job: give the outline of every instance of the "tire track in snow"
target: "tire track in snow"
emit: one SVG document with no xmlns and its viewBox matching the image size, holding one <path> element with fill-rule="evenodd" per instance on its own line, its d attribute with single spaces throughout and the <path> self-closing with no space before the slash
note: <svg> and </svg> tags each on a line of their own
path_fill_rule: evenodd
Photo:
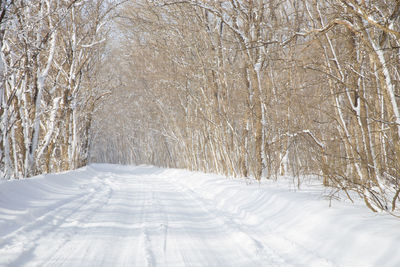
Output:
<svg viewBox="0 0 400 267">
<path fill-rule="evenodd" d="M 159 266 L 166 266 L 167 262 L 167 251 L 168 229 L 168 221 L 169 223 L 168 215 L 163 208 L 157 189 L 154 186 L 154 177 L 150 176 L 151 177 L 145 177 L 142 181 L 145 186 L 145 191 L 149 193 L 144 204 L 144 208 L 146 211 L 142 219 L 143 221 L 142 227 L 143 231 L 142 236 L 142 242 L 144 245 L 146 263 L 148 267 Z M 158 181 L 157 185 L 161 185 L 163 181 L 159 180 Z M 151 182 L 147 181 L 151 178 Z M 154 255 L 158 255 L 158 258 Z"/>
<path fill-rule="evenodd" d="M 167 254 L 168 224 L 162 224 L 168 222 L 161 208 L 163 206 L 161 202 L 164 201 L 170 209 L 167 214 L 175 214 L 175 216 L 181 212 L 173 206 L 185 203 L 192 207 L 196 207 L 193 211 L 193 216 L 206 219 L 206 221 L 194 221 L 194 225 L 189 215 L 185 221 L 175 220 L 172 234 L 175 239 L 171 241 L 176 244 L 176 251 L 181 258 L 180 262 L 185 263 L 189 263 L 194 261 L 193 265 L 197 266 L 201 262 L 200 266 L 223 266 L 230 255 L 217 254 L 225 249 L 211 246 L 210 238 L 213 240 L 215 234 L 218 242 L 222 241 L 221 246 L 227 246 L 226 251 L 234 250 L 240 251 L 237 266 L 265 266 L 266 262 L 270 266 L 291 266 L 270 249 L 266 248 L 261 242 L 252 236 L 250 236 L 231 220 L 221 216 L 214 210 L 205 206 L 204 200 L 200 199 L 197 195 L 188 193 L 177 185 L 169 182 L 165 177 L 159 176 L 149 177 L 145 190 L 153 192 L 148 194 L 144 206 L 146 213 L 143 225 L 142 242 L 144 246 L 146 261 L 147 266 L 165 266 L 169 264 L 166 261 L 162 262 L 161 258 L 165 258 Z M 162 199 L 154 185 L 157 185 L 157 189 L 173 192 L 176 199 L 174 203 L 167 199 Z M 205 230 L 210 229 L 210 235 L 207 230 L 207 235 L 199 235 L 194 229 Z M 163 252 L 161 253 L 157 245 L 163 243 Z M 159 239 L 163 232 L 164 238 Z M 176 225 L 180 225 L 179 230 Z M 230 241 L 227 243 L 226 238 Z"/>
<path fill-rule="evenodd" d="M 11 248 L 18 258 L 9 258 L 8 264 L 21 265 L 28 263 L 36 266 L 169 266 L 303 266 L 332 266 L 333 264 L 318 256 L 318 253 L 292 241 L 288 238 L 273 231 L 273 226 L 267 223 L 252 225 L 243 221 L 244 217 L 258 215 L 248 210 L 228 210 L 197 192 L 164 175 L 150 170 L 148 173 L 103 173 L 96 182 L 94 190 L 86 195 L 81 194 L 68 203 L 71 197 L 57 203 L 61 204 L 29 224 L 9 234 L 6 242 L 12 245 L 20 241 L 24 242 L 22 247 Z"/>
<path fill-rule="evenodd" d="M 0 253 L 12 254 L 16 255 L 13 260 L 4 264 L 16 266 L 21 265 L 32 257 L 32 254 L 42 240 L 49 238 L 59 228 L 66 223 L 74 214 L 78 214 L 80 217 L 84 217 L 94 213 L 95 209 L 90 210 L 87 215 L 83 215 L 82 209 L 88 206 L 93 200 L 95 195 L 108 195 L 110 192 L 109 188 L 104 186 L 104 182 L 99 185 L 89 189 L 88 193 L 79 194 L 78 196 L 59 201 L 52 205 L 53 208 L 39 216 L 33 221 L 20 227 L 3 238 L 0 246 Z M 64 242 L 61 244 L 53 245 L 52 249 L 58 250 L 75 234 L 72 232 L 63 232 L 64 236 Z M 7 244 L 2 246 L 1 244 Z"/>
<path fill-rule="evenodd" d="M 135 228 L 139 229 L 140 226 L 132 222 L 132 225 L 124 225 L 124 223 L 119 223 L 114 220 L 122 218 L 120 217 L 108 216 L 111 211 L 117 210 L 116 208 L 120 203 L 122 195 L 130 190 L 129 186 L 135 186 L 128 183 L 128 188 L 126 181 L 125 176 L 112 175 L 111 173 L 106 173 L 106 177 L 101 180 L 104 187 L 104 191 L 108 191 L 108 194 L 99 194 L 92 200 L 95 206 L 89 206 L 83 209 L 70 218 L 70 223 L 62 226 L 75 228 L 74 235 L 57 250 L 52 257 L 46 260 L 44 264 L 41 263 L 40 266 L 70 266 L 70 262 L 74 262 L 72 266 L 108 266 L 112 265 L 119 266 L 132 266 L 132 251 L 126 242 L 132 240 L 130 237 Z M 118 227 L 122 227 L 123 233 L 121 234 L 125 239 L 121 240 L 120 237 L 113 237 L 114 229 L 118 229 Z M 117 251 L 118 258 L 113 258 L 109 256 Z M 110 219 L 105 224 L 101 222 L 105 217 Z M 95 233 L 105 235 L 106 239 L 104 240 Z M 99 231 L 98 228 L 105 228 L 105 232 Z M 123 215 L 123 212 L 117 212 L 118 215 Z M 115 265 L 113 261 L 119 262 Z M 120 240 L 124 242 L 116 243 Z M 138 238 L 133 241 L 137 242 Z M 137 265 L 142 266 L 143 264 Z"/>
<path fill-rule="evenodd" d="M 268 261 L 272 261 L 273 266 L 295 266 L 302 265 L 302 263 L 306 258 L 309 265 L 307 266 L 325 267 L 338 266 L 329 260 L 318 255 L 316 251 L 310 250 L 302 245 L 295 242 L 286 237 L 274 233 L 274 232 L 268 225 L 262 225 L 267 227 L 267 231 L 262 231 L 261 227 L 258 227 L 258 231 L 241 223 L 240 216 L 243 216 L 243 210 L 242 214 L 232 213 L 216 208 L 215 204 L 209 200 L 201 197 L 202 196 L 189 188 L 181 184 L 176 184 L 177 188 L 192 198 L 216 217 L 230 230 L 237 233 L 243 237 L 243 240 L 248 239 L 256 249 L 258 255 Z M 305 255 L 301 258 L 293 258 L 293 255 Z M 279 252 L 275 249 L 279 247 Z"/>
<path fill-rule="evenodd" d="M 103 207 L 107 205 L 111 197 L 113 190 L 107 182 L 107 179 L 102 180 L 102 189 L 95 194 L 91 195 L 90 199 L 85 204 L 81 206 L 71 214 L 66 219 L 63 223 L 58 226 L 59 229 L 68 229 L 67 233 L 67 237 L 61 245 L 56 248 L 48 259 L 43 260 L 43 266 L 53 266 L 57 264 L 61 263 L 67 259 L 70 253 L 60 253 L 73 238 L 77 235 L 82 234 L 78 228 L 83 225 L 87 222 Z M 47 236 L 41 239 L 49 238 L 50 234 L 56 237 L 58 233 L 55 230 L 54 233 L 51 233 Z M 88 249 L 86 249 L 86 254 L 88 254 Z M 39 243 L 42 240 L 38 240 Z"/>
<path fill-rule="evenodd" d="M 146 224 L 142 225 L 143 232 L 142 241 L 145 252 L 145 258 L 146 266 L 151 267 L 152 267 L 156 266 L 155 262 L 155 257 L 152 250 L 151 245 L 152 247 L 151 242 L 149 234 L 148 227 Z"/>
<path fill-rule="evenodd" d="M 245 248 L 246 247 L 252 247 L 255 251 L 256 256 L 258 257 L 261 262 L 268 263 L 269 266 L 293 266 L 288 263 L 277 253 L 272 249 L 257 238 L 250 234 L 239 224 L 234 221 L 231 216 L 226 216 L 220 211 L 219 211 L 212 205 L 209 202 L 202 198 L 192 190 L 184 187 L 180 185 L 174 185 L 182 193 L 186 195 L 191 199 L 197 203 L 207 212 L 211 214 L 226 230 L 235 236 L 237 240 L 241 245 L 246 244 Z"/>
</svg>

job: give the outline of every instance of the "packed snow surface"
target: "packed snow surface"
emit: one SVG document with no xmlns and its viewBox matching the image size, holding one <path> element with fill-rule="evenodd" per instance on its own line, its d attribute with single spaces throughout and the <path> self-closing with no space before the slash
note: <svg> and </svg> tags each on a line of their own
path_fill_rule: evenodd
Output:
<svg viewBox="0 0 400 267">
<path fill-rule="evenodd" d="M 324 197 L 322 186 L 304 185 L 301 190 L 294 190 L 288 182 L 263 181 L 259 184 L 251 180 L 239 179 L 229 179 L 219 176 L 172 169 L 163 169 L 147 166 L 133 167 L 101 164 L 87 167 L 74 171 L 0 183 L 0 266 L 7 266 L 323 266 L 400 266 L 400 220 L 393 217 L 369 212 L 361 202 L 329 201 Z"/>
</svg>

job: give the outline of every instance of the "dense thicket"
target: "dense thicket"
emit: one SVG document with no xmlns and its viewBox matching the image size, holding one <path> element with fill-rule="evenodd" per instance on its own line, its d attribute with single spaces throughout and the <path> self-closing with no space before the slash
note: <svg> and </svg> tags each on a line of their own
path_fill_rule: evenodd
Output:
<svg viewBox="0 0 400 267">
<path fill-rule="evenodd" d="M 98 86 L 99 79 L 96 77 L 98 65 L 102 60 L 102 52 L 107 34 L 107 23 L 112 6 L 105 0 L 86 1 L 82 0 L 5 0 L 0 2 L 1 29 L 0 33 L 1 49 L 0 120 L 0 178 L 9 178 L 27 177 L 40 173 L 72 169 L 83 165 L 88 161 L 89 131 L 91 124 L 91 116 L 96 102 L 102 95 L 103 87 Z"/>
<path fill-rule="evenodd" d="M 313 174 L 319 176 L 325 185 L 358 192 L 371 209 L 396 212 L 400 188 L 400 49 L 400 1 L 327 0 L 211 1 L 186 0 L 182 1 L 161 1 L 133 1 L 125 7 L 120 16 L 118 30 L 125 36 L 119 39 L 110 55 L 110 73 L 114 73 L 113 83 L 117 85 L 109 102 L 98 115 L 96 139 L 92 152 L 93 160 L 126 163 L 143 163 L 221 173 L 234 176 L 275 177 L 282 174 L 291 174 L 297 177 Z"/>
</svg>

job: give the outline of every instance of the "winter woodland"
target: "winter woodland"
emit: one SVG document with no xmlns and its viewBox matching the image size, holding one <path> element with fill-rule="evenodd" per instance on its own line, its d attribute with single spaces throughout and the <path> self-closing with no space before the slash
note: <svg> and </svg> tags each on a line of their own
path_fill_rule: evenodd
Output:
<svg viewBox="0 0 400 267">
<path fill-rule="evenodd" d="M 348 193 L 356 192 L 370 209 L 400 216 L 400 2 L 393 0 L 374 1 L 356 0 L 253 0 L 247 1 L 153 0 L 123 1 L 99 0 L 0 0 L 1 81 L 0 88 L 0 178 L 15 179 L 45 173 L 74 169 L 92 162 L 103 162 L 129 164 L 147 164 L 217 173 L 235 177 L 253 177 L 257 179 L 277 179 L 288 174 L 298 186 L 305 177 L 316 177 L 326 186 Z"/>
</svg>

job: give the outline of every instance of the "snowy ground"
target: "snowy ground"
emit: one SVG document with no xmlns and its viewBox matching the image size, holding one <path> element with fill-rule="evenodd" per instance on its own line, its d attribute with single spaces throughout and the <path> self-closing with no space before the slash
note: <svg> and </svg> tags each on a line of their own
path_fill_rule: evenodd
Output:
<svg viewBox="0 0 400 267">
<path fill-rule="evenodd" d="M 171 170 L 145 166 L 129 167 L 114 165 L 93 165 L 76 171 L 53 175 L 40 176 L 30 179 L 0 183 L 0 266 L 253 266 L 400 266 L 400 221 L 387 215 L 370 213 L 361 203 L 333 202 L 331 208 L 322 193 L 323 189 L 318 186 L 304 186 L 302 190 L 294 192 L 286 182 L 276 183 L 268 181 L 248 184 L 242 179 L 233 180 L 217 176 L 178 170 Z"/>
</svg>

